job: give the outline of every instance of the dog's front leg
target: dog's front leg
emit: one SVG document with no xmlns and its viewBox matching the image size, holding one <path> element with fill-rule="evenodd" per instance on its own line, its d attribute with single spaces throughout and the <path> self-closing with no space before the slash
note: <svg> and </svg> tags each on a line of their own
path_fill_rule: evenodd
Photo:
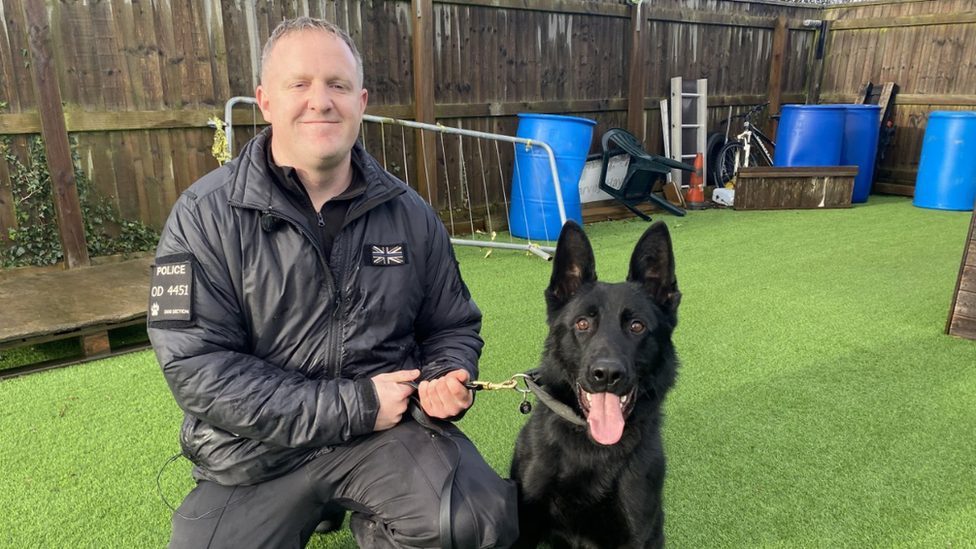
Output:
<svg viewBox="0 0 976 549">
<path fill-rule="evenodd" d="M 663 454 L 657 459 L 649 459 L 643 463 L 651 466 L 641 471 L 630 471 L 624 475 L 620 494 L 621 510 L 631 534 L 629 542 L 623 546 L 627 549 L 662 549 L 665 545 L 663 495 L 665 469 Z"/>
<path fill-rule="evenodd" d="M 538 502 L 521 500 L 519 506 L 519 539 L 513 547 L 513 549 L 535 549 L 548 535 L 551 527 L 548 515 L 545 511 L 543 505 Z"/>
</svg>

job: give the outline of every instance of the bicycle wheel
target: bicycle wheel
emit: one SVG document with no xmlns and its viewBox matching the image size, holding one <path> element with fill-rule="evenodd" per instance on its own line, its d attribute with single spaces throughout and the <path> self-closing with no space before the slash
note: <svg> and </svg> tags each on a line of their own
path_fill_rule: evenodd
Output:
<svg viewBox="0 0 976 549">
<path fill-rule="evenodd" d="M 716 182 L 718 186 L 723 187 L 734 180 L 740 168 L 746 165 L 745 152 L 745 148 L 743 143 L 738 141 L 733 141 L 725 145 L 718 155 L 715 168 Z M 768 164 L 757 151 L 755 146 L 750 148 L 748 166 L 763 166 Z"/>
<path fill-rule="evenodd" d="M 708 170 L 707 185 L 716 186 L 716 179 L 718 172 L 715 168 L 721 150 L 727 142 L 725 134 L 721 132 L 712 132 L 707 135 L 705 157 L 707 162 Z"/>
</svg>

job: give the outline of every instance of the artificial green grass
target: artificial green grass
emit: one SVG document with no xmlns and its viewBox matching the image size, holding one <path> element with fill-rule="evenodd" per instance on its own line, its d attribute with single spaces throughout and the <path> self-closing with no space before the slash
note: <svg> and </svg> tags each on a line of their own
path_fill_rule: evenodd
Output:
<svg viewBox="0 0 976 549">
<path fill-rule="evenodd" d="M 675 339 L 682 361 L 679 380 L 667 399 L 664 435 L 669 467 L 665 493 L 668 546 L 693 548 L 976 547 L 976 442 L 976 343 L 943 335 L 971 213 L 924 210 L 912 207 L 909 199 L 872 196 L 867 204 L 846 210 L 761 212 L 703 211 L 680 218 L 659 214 L 672 231 L 682 302 Z M 168 541 L 170 512 L 156 497 L 155 476 L 166 458 L 178 451 L 179 414 L 150 352 L 145 352 L 0 382 L 0 428 L 5 442 L 0 448 L 0 547 L 162 547 Z M 518 252 L 457 247 L 456 252 L 467 283 L 484 312 L 482 379 L 500 381 L 536 365 L 545 335 L 543 292 L 552 264 Z M 509 391 L 482 394 L 461 424 L 495 468 L 506 475 L 514 439 L 525 418 L 518 413 L 519 395 Z M 623 280 L 631 251 L 646 224 L 637 220 L 588 225 L 601 280 Z M 175 504 L 191 487 L 188 462 L 179 459 L 162 474 L 164 492 Z M 313 538 L 310 548 L 356 547 L 348 531 Z"/>
<path fill-rule="evenodd" d="M 81 357 L 82 351 L 79 344 L 78 338 L 69 338 L 44 343 L 0 351 L 0 374 L 4 370 L 51 361 L 77 358 Z M 148 342 L 148 336 L 144 325 L 135 325 L 114 329 L 108 331 L 111 349 L 115 349 Z"/>
<path fill-rule="evenodd" d="M 0 351 L 0 371 L 28 365 L 32 365 L 44 362 L 63 359 L 80 355 L 81 351 L 77 338 L 65 339 Z"/>
</svg>

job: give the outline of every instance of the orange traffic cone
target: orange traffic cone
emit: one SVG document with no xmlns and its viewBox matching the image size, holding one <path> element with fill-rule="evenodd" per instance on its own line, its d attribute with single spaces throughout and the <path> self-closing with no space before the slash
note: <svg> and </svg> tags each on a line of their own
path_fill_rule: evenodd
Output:
<svg viewBox="0 0 976 549">
<path fill-rule="evenodd" d="M 703 160 L 703 153 L 698 153 L 695 159 L 694 164 L 695 171 L 691 176 L 689 185 L 689 189 L 686 195 L 686 200 L 687 208 L 693 210 L 699 210 L 704 209 Z"/>
</svg>

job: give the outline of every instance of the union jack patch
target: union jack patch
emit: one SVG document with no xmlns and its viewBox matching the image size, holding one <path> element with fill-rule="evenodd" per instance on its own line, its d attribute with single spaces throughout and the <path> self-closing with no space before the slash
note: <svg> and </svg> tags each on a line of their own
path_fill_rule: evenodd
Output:
<svg viewBox="0 0 976 549">
<path fill-rule="evenodd" d="M 402 243 L 398 244 L 386 245 L 367 245 L 364 256 L 367 264 L 375 266 L 397 266 L 407 264 L 407 260 L 406 245 Z"/>
</svg>

